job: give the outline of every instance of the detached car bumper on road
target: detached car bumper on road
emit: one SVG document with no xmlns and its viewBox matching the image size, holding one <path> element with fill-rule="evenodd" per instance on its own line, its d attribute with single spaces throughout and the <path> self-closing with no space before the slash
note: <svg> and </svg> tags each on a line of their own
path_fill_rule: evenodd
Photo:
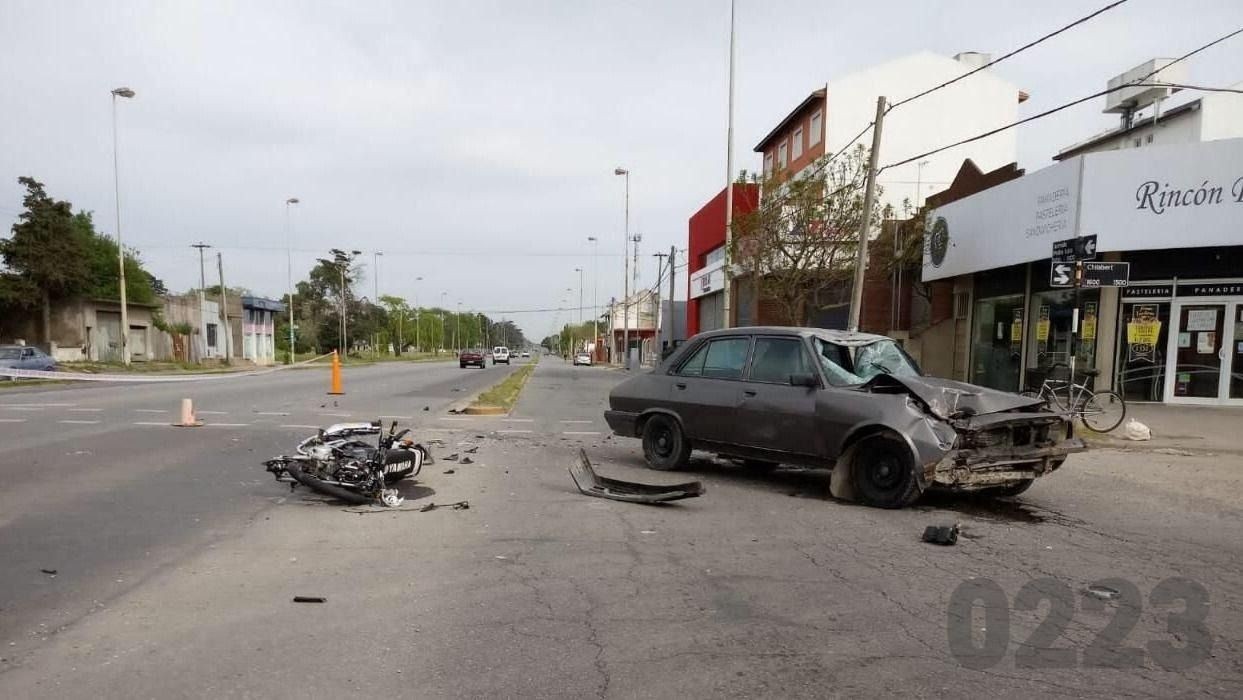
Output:
<svg viewBox="0 0 1243 700">
<path fill-rule="evenodd" d="M 1061 466 L 1068 455 L 1085 450 L 1069 416 L 1047 410 L 1043 400 L 923 375 L 893 340 L 876 335 L 798 328 L 739 328 L 698 335 L 655 370 L 631 378 L 614 388 L 604 419 L 616 435 L 642 438 L 645 460 L 654 469 L 676 469 L 686 464 L 691 448 L 714 452 L 762 469 L 785 463 L 834 469 L 834 484 L 847 483 L 858 499 L 883 508 L 909 505 L 928 489 L 983 492 L 995 496 L 1015 496 Z"/>
</svg>

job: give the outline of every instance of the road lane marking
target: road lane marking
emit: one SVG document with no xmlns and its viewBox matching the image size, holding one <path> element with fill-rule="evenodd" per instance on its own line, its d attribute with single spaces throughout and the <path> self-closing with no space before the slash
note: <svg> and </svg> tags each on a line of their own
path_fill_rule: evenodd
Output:
<svg viewBox="0 0 1243 700">
<path fill-rule="evenodd" d="M 563 435 L 585 436 L 592 435 L 599 435 L 602 433 L 598 431 L 563 431 Z"/>
<path fill-rule="evenodd" d="M 71 412 L 101 412 L 104 410 L 101 408 L 69 408 L 68 411 Z"/>
<path fill-rule="evenodd" d="M 131 425 L 144 426 L 152 426 L 167 427 L 170 425 L 168 423 L 160 422 L 135 422 Z"/>
<path fill-rule="evenodd" d="M 143 413 L 149 413 L 164 414 L 170 412 L 165 409 L 133 409 L 134 412 Z"/>
<path fill-rule="evenodd" d="M 290 424 L 282 424 L 277 427 L 291 429 L 317 429 L 321 426 L 312 425 Z"/>
<path fill-rule="evenodd" d="M 534 419 L 528 418 L 505 418 L 503 422 L 516 423 L 529 423 L 534 422 Z"/>
<path fill-rule="evenodd" d="M 447 421 L 451 421 L 464 422 L 473 420 L 473 418 L 467 417 L 440 417 L 439 420 Z"/>
<path fill-rule="evenodd" d="M 351 417 L 352 414 L 346 413 L 321 413 L 317 415 L 332 417 Z"/>
<path fill-rule="evenodd" d="M 559 422 L 569 424 L 590 424 L 595 421 L 589 420 L 566 419 Z"/>
<path fill-rule="evenodd" d="M 45 409 L 41 406 L 17 405 L 7 405 L 2 407 L 10 410 L 27 411 L 42 411 Z"/>
<path fill-rule="evenodd" d="M 246 427 L 252 424 L 247 423 L 205 423 L 204 425 L 208 427 Z"/>
<path fill-rule="evenodd" d="M 386 418 L 402 420 L 412 420 L 413 418 L 412 416 L 398 415 L 379 415 L 378 418 Z"/>
<path fill-rule="evenodd" d="M 101 422 L 97 420 L 79 420 L 66 419 L 62 420 L 59 420 L 58 423 L 65 424 L 72 424 L 89 425 L 98 424 Z"/>
<path fill-rule="evenodd" d="M 495 431 L 499 434 L 524 434 L 533 433 L 533 430 L 525 429 L 509 429 L 505 430 L 501 430 Z"/>
<path fill-rule="evenodd" d="M 9 408 L 34 407 L 48 407 L 59 408 L 76 406 L 78 404 L 70 403 L 26 403 L 22 404 L 0 404 L 0 407 Z"/>
<path fill-rule="evenodd" d="M 28 419 L 20 418 L 0 418 L 0 423 L 24 423 Z"/>
<path fill-rule="evenodd" d="M 278 416 L 287 416 L 290 414 L 287 412 L 264 412 L 256 412 L 255 415 Z"/>
<path fill-rule="evenodd" d="M 221 411 L 196 411 L 196 415 L 227 415 L 229 412 Z"/>
</svg>

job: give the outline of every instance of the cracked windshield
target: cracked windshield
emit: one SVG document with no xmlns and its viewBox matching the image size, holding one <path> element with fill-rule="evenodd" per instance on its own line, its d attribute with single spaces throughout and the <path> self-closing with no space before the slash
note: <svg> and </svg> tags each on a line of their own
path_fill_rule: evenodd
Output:
<svg viewBox="0 0 1243 700">
<path fill-rule="evenodd" d="M 1243 697 L 1243 81 L 1243 4 L 1238 0 L 1062 0 L 1056 3 L 793 0 L 315 1 L 0 0 L 0 698 L 402 698 Z"/>
</svg>

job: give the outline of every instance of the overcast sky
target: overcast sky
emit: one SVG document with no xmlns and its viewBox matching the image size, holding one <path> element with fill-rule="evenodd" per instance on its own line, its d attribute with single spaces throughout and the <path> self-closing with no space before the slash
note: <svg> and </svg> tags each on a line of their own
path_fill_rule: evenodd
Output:
<svg viewBox="0 0 1243 700">
<path fill-rule="evenodd" d="M 285 199 L 302 199 L 292 212 L 295 281 L 331 246 L 364 251 L 367 271 L 360 293 L 372 295 L 372 251 L 380 250 L 380 292 L 418 300 L 492 312 L 578 305 L 579 267 L 585 270 L 585 304 L 621 295 L 623 182 L 612 170 L 619 165 L 632 170 L 631 228 L 643 234 L 641 283 L 656 282 L 655 253 L 686 246 L 688 217 L 723 187 L 729 0 L 421 2 L 409 0 L 143 2 L 0 0 L 0 229 L 6 236 L 20 209 L 19 175 L 35 176 L 56 196 L 95 213 L 98 229 L 114 233 L 110 89 L 129 85 L 138 95 L 118 105 L 123 238 L 174 291 L 198 286 L 198 256 L 188 245 L 201 240 L 224 254 L 226 283 L 277 298 L 286 291 Z M 1105 4 L 1105 0 L 881 2 L 822 0 L 738 0 L 737 167 L 758 168 L 751 146 L 808 93 L 835 76 L 917 50 L 1005 52 Z M 993 69 L 1032 95 L 1020 117 L 1104 88 L 1107 79 L 1155 56 L 1176 56 L 1243 24 L 1240 0 L 1134 0 Z M 1024 127 L 1017 135 L 1021 166 L 1044 167 L 1056 150 L 1115 124 L 1100 99 Z M 1243 80 L 1243 36 L 1189 60 L 1192 82 L 1221 86 Z M 536 341 L 572 314 L 508 314 Z M 593 281 L 592 235 L 599 237 L 598 287 Z"/>
</svg>

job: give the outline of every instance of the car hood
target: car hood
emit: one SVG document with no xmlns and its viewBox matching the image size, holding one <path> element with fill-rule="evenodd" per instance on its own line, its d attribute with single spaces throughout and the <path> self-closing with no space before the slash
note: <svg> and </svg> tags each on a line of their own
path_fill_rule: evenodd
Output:
<svg viewBox="0 0 1243 700">
<path fill-rule="evenodd" d="M 904 389 L 924 402 L 932 413 L 942 419 L 958 418 L 1004 412 L 1041 405 L 1043 399 L 1023 396 L 954 380 L 922 376 L 903 376 L 880 374 L 862 386 L 860 390 L 888 392 L 898 388 Z"/>
</svg>

